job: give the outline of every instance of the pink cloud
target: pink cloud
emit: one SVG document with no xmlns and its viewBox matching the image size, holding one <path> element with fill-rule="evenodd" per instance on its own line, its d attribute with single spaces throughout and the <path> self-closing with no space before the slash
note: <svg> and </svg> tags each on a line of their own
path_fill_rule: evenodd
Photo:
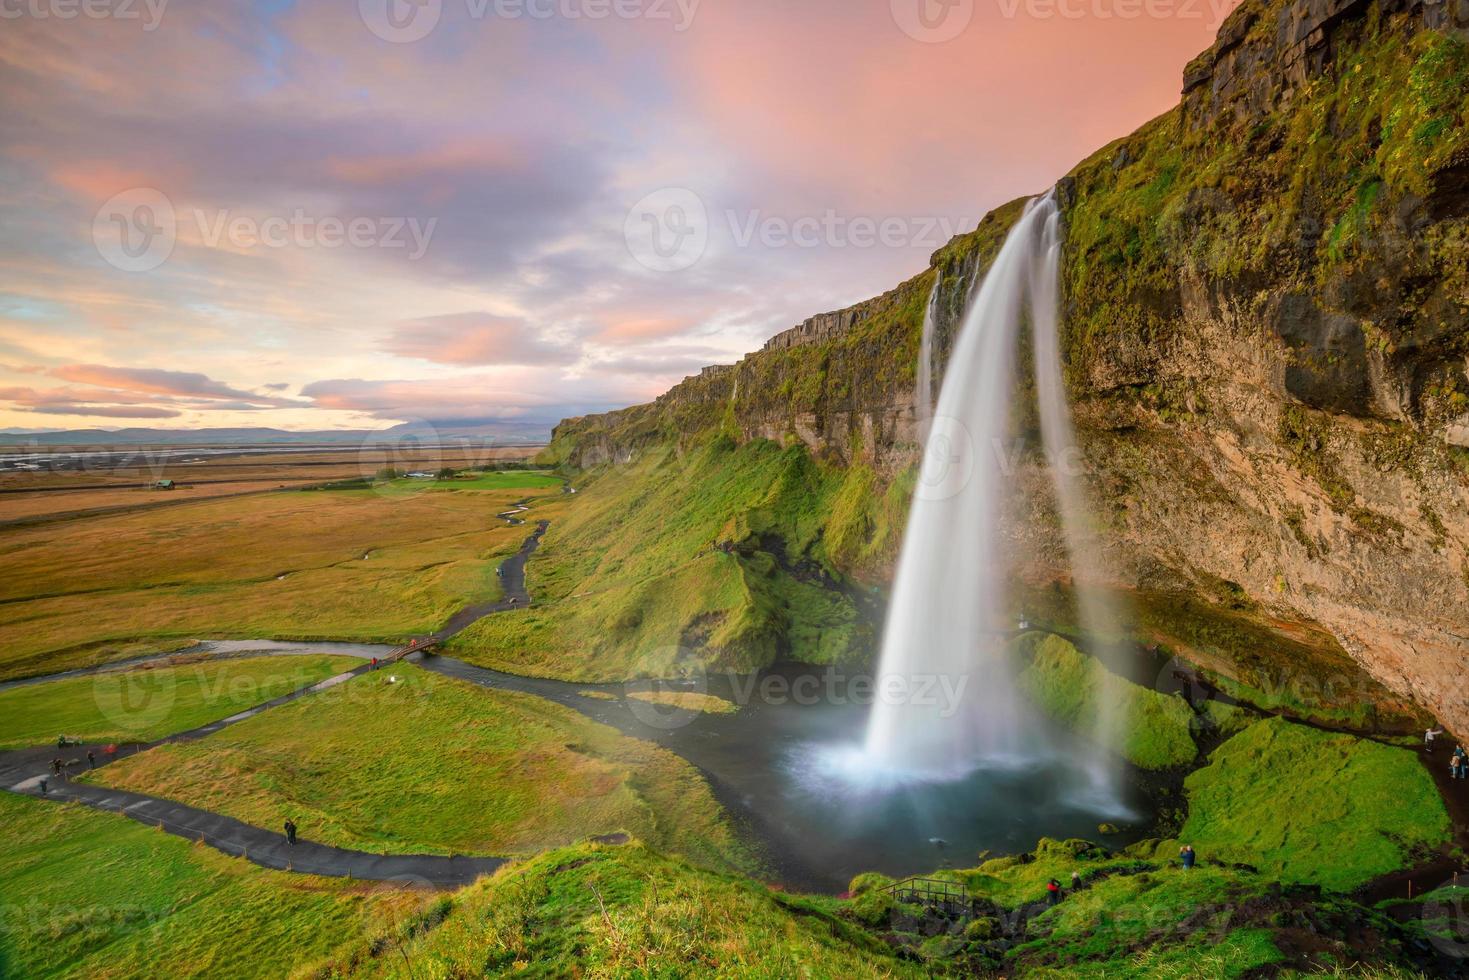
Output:
<svg viewBox="0 0 1469 980">
<path fill-rule="evenodd" d="M 397 356 L 455 365 L 500 365 L 567 364 L 579 358 L 575 350 L 540 338 L 519 318 L 501 317 L 479 311 L 423 318 L 399 323 L 382 349 Z"/>
<path fill-rule="evenodd" d="M 118 390 L 165 396 L 252 402 L 269 404 L 290 405 L 290 401 L 270 396 L 263 396 L 216 381 L 201 373 L 145 368 L 129 368 L 90 364 L 72 364 L 51 369 L 48 373 L 52 376 L 64 380 Z"/>
</svg>

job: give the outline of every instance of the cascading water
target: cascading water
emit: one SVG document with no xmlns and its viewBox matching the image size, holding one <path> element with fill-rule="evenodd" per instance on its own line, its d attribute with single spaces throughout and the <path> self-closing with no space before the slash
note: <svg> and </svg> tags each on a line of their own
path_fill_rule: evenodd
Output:
<svg viewBox="0 0 1469 980">
<path fill-rule="evenodd" d="M 915 388 L 915 411 L 919 442 L 926 442 L 929 432 L 934 409 L 933 398 L 932 363 L 936 310 L 943 280 L 942 270 L 936 270 L 934 283 L 926 307 L 922 325 L 920 349 Z"/>
<path fill-rule="evenodd" d="M 1051 194 L 1032 201 L 1005 241 L 964 315 L 930 426 L 884 633 L 876 698 L 869 721 L 864 753 L 871 764 L 890 772 L 926 779 L 954 779 L 985 763 L 1034 756 L 1050 744 L 1043 725 L 1027 709 L 1014 685 L 1006 648 L 1006 570 L 997 528 L 1007 482 L 1016 349 L 1027 312 L 1034 331 L 1037 385 L 1044 440 L 1053 460 L 1075 459 L 1075 444 L 1060 374 L 1058 320 L 1059 212 Z M 1058 501 L 1073 557 L 1085 554 L 1080 531 L 1086 510 L 1069 466 L 1052 467 Z M 1086 621 L 1101 623 L 1099 608 L 1087 598 Z"/>
</svg>

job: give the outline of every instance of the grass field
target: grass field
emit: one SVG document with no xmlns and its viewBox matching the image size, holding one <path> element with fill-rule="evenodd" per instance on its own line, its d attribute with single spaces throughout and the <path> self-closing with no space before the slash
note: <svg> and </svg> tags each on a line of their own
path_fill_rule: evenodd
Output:
<svg viewBox="0 0 1469 980">
<path fill-rule="evenodd" d="M 114 764 L 91 777 L 108 785 L 155 794 L 271 828 L 292 816 L 306 839 L 358 849 L 405 853 L 522 854 L 600 834 L 626 830 L 662 848 L 687 854 L 715 867 L 749 866 L 726 819 L 700 774 L 680 758 L 647 742 L 625 737 L 568 709 L 527 695 L 487 690 L 410 666 L 393 666 L 400 683 L 388 684 L 388 671 L 367 674 L 337 688 L 279 707 L 197 742 L 165 746 Z"/>
<path fill-rule="evenodd" d="M 119 816 L 0 793 L 0 822 L 7 830 L 0 858 L 0 977 L 56 976 L 148 980 L 161 977 L 282 977 L 303 963 L 319 959 L 377 929 L 377 922 L 410 916 L 426 901 L 422 895 L 388 887 L 267 871 Z"/>
<path fill-rule="evenodd" d="M 1412 751 L 1384 746 L 1350 736 L 1327 733 L 1275 718 L 1256 723 L 1215 750 L 1208 766 L 1191 774 L 1186 781 L 1190 813 L 1181 835 L 1203 856 L 1250 864 L 1283 881 L 1315 884 L 1344 891 L 1407 865 L 1416 852 L 1433 850 L 1449 842 L 1450 822 L 1437 788 Z"/>
<path fill-rule="evenodd" d="M 783 549 L 789 562 L 822 563 L 840 522 L 867 522 L 866 511 L 852 517 L 842 491 L 849 474 L 816 464 L 803 450 L 760 441 L 739 445 L 716 438 L 683 454 L 652 451 L 630 466 L 610 468 L 577 480 L 578 492 L 548 532 L 527 573 L 537 606 L 520 615 L 480 621 L 452 642 L 453 654 L 484 666 L 584 681 L 609 681 L 641 676 L 670 676 L 695 664 L 749 671 L 781 657 L 826 663 L 869 653 L 870 631 L 846 596 L 789 572 L 774 552 Z M 880 524 L 864 525 L 863 542 L 880 536 Z M 730 553 L 714 545 L 730 542 Z"/>
<path fill-rule="evenodd" d="M 527 532 L 493 516 L 528 493 L 518 488 L 480 493 L 281 492 L 0 531 L 0 560 L 8 570 L 0 584 L 0 678 L 40 674 L 105 661 L 120 641 L 208 636 L 390 640 L 435 629 L 460 605 L 499 596 L 495 565 L 519 547 Z"/>
<path fill-rule="evenodd" d="M 52 743 L 61 734 L 91 742 L 149 741 L 174 733 L 192 729 L 311 684 L 361 663 L 354 658 L 310 655 L 202 661 L 174 666 L 147 666 L 37 684 L 0 692 L 0 750 Z"/>
</svg>

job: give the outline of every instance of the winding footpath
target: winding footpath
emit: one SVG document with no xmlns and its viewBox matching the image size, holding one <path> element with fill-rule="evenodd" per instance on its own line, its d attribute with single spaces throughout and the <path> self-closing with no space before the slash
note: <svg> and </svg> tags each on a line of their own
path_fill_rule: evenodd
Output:
<svg viewBox="0 0 1469 980">
<path fill-rule="evenodd" d="M 70 773 L 89 771 L 88 751 L 96 758 L 96 767 L 164 745 L 199 740 L 275 707 L 333 688 L 375 668 L 368 663 L 214 722 L 151 742 L 120 745 L 111 757 L 100 744 L 40 747 L 0 752 L 0 785 L 11 792 L 117 813 L 271 869 L 326 876 L 458 887 L 502 866 L 507 859 L 493 856 L 385 855 L 334 847 L 299 839 L 291 845 L 282 834 L 246 824 L 234 819 L 163 798 L 71 780 Z M 498 566 L 504 595 L 499 600 L 471 605 L 453 614 L 443 628 L 381 657 L 378 667 L 413 655 L 415 659 L 487 615 L 527 607 L 530 603 L 524 576 L 526 561 L 536 549 L 550 522 L 542 520 L 517 552 Z M 179 652 L 28 679 L 0 687 L 17 686 L 178 659 Z M 59 757 L 64 761 L 63 776 L 52 775 L 52 762 Z M 228 650 L 223 656 L 241 656 L 243 652 Z"/>
</svg>

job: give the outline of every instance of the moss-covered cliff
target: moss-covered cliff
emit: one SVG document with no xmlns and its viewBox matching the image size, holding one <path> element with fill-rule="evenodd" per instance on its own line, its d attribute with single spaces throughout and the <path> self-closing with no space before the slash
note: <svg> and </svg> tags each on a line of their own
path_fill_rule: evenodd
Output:
<svg viewBox="0 0 1469 980">
<path fill-rule="evenodd" d="M 1469 10 L 1461 3 L 1246 0 L 1224 24 L 1215 45 L 1186 68 L 1181 106 L 1091 156 L 1058 183 L 1067 230 L 1063 275 L 1068 380 L 1088 461 L 1110 585 L 1133 596 L 1144 634 L 1188 648 L 1206 664 L 1256 687 L 1352 685 L 1343 650 L 1385 685 L 1469 733 L 1469 685 L 1460 680 L 1469 646 L 1469 46 Z M 888 574 L 898 538 L 882 514 L 917 459 L 913 390 L 923 308 L 938 276 L 937 356 L 947 357 L 969 287 L 983 272 L 1022 205 L 1014 201 L 935 254 L 931 268 L 873 301 L 807 322 L 733 366 L 710 369 L 645 406 L 563 422 L 549 453 L 570 468 L 593 469 L 720 437 L 804 445 L 822 466 L 851 471 L 844 512 L 804 545 L 827 566 L 874 583 Z M 1039 453 L 1025 453 L 1017 478 L 1024 492 L 1008 526 L 1018 573 L 1043 606 L 1051 583 L 1067 586 Z M 1019 411 L 1015 435 L 1026 440 L 1031 420 Z"/>
</svg>

